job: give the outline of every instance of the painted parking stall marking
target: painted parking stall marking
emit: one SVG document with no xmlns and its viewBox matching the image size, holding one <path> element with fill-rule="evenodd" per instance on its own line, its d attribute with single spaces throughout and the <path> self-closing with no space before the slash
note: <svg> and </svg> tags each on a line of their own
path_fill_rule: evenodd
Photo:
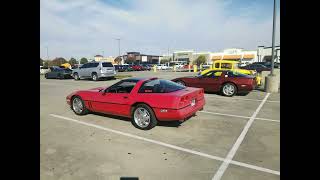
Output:
<svg viewBox="0 0 320 180">
<path fill-rule="evenodd" d="M 211 159 L 220 161 L 224 162 L 225 158 L 220 157 L 211 155 L 197 151 L 180 147 L 162 142 L 146 138 L 131 134 L 108 128 L 93 124 L 77 120 L 71 118 L 58 115 L 54 114 L 49 115 L 57 118 L 66 120 L 80 124 L 92 127 L 106 131 L 121 135 L 140 140 L 145 141 L 163 146 L 170 148 L 197 155 Z M 280 172 L 278 171 L 273 170 L 248 164 L 236 161 L 231 160 L 229 163 L 239 166 L 248 168 L 277 175 L 280 175 Z"/>
<path fill-rule="evenodd" d="M 228 167 L 237 151 L 245 137 L 249 129 L 253 122 L 254 122 L 255 118 L 265 103 L 270 94 L 271 93 L 267 93 L 267 94 L 256 110 L 253 114 L 250 119 L 246 124 L 243 130 L 233 146 L 222 163 L 212 179 L 213 180 L 220 180 L 223 175 L 225 171 Z M 279 174 L 280 176 L 280 171 Z"/>
<path fill-rule="evenodd" d="M 225 97 L 217 96 L 205 94 L 205 97 L 210 98 L 226 99 L 234 100 L 238 100 L 251 101 L 255 101 L 260 102 L 264 100 L 257 99 L 243 98 Z M 275 101 L 269 100 L 265 102 L 277 103 L 280 103 L 280 101 Z"/>
<path fill-rule="evenodd" d="M 227 116 L 231 117 L 235 117 L 247 119 L 249 119 L 252 117 L 246 116 L 235 115 L 229 114 L 219 113 L 215 112 L 203 111 L 197 111 L 200 113 L 204 113 L 216 115 Z M 257 120 L 269 121 L 274 122 L 280 123 L 280 120 L 277 120 L 265 118 L 254 118 Z"/>
</svg>

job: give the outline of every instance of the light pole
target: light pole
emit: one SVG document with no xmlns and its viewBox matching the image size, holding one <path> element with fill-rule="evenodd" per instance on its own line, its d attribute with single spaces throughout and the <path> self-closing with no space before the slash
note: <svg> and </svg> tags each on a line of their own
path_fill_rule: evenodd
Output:
<svg viewBox="0 0 320 180">
<path fill-rule="evenodd" d="M 48 46 L 46 46 L 47 52 L 47 60 L 49 60 L 48 50 Z"/>
<path fill-rule="evenodd" d="M 279 91 L 279 87 L 280 83 L 279 79 L 274 72 L 274 55 L 275 55 L 274 51 L 275 37 L 276 19 L 276 0 L 274 0 L 273 23 L 272 40 L 272 52 L 271 67 L 271 71 L 269 75 L 265 77 L 265 91 L 269 93 L 275 93 Z"/>
<path fill-rule="evenodd" d="M 121 39 L 120 38 L 116 38 L 117 41 L 118 39 L 118 55 L 120 58 L 120 41 Z"/>
<path fill-rule="evenodd" d="M 271 66 L 271 70 L 270 75 L 273 76 L 274 74 L 274 54 L 275 56 L 274 52 L 275 40 L 276 22 L 276 0 L 274 0 L 273 19 L 273 24 L 272 39 L 272 53 Z"/>
</svg>

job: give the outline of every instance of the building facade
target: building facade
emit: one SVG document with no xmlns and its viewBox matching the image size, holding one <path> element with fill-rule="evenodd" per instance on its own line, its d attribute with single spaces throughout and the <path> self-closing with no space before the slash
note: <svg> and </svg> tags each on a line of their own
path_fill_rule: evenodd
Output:
<svg viewBox="0 0 320 180">
<path fill-rule="evenodd" d="M 114 59 L 115 61 L 115 58 L 111 56 L 107 57 L 104 57 L 100 55 L 96 55 L 95 57 L 94 55 L 94 61 L 98 61 L 97 62 L 101 61 L 110 62 L 114 64 L 115 64 Z"/>
<path fill-rule="evenodd" d="M 257 51 L 255 50 L 245 50 L 241 48 L 228 48 L 230 49 L 225 49 L 221 52 L 215 52 L 211 54 L 211 59 L 212 61 L 219 60 L 230 60 L 239 61 L 239 62 L 248 64 L 249 63 L 257 62 Z"/>
<path fill-rule="evenodd" d="M 127 54 L 122 56 L 123 58 L 124 63 L 130 64 L 134 63 L 135 64 L 159 64 L 162 56 L 156 55 L 150 55 L 142 54 L 139 52 L 127 52 Z"/>
<path fill-rule="evenodd" d="M 272 47 L 270 47 L 258 46 L 258 49 L 257 54 L 258 58 L 257 58 L 259 62 L 270 62 L 272 58 Z M 275 46 L 275 51 L 274 56 L 275 54 L 275 60 L 273 61 L 280 63 L 280 46 Z"/>
</svg>

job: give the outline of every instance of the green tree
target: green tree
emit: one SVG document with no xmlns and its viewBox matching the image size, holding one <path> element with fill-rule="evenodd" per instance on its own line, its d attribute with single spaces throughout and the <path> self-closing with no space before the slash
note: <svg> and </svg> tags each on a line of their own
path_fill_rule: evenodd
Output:
<svg viewBox="0 0 320 180">
<path fill-rule="evenodd" d="M 61 66 L 59 65 L 69 62 L 67 60 L 62 57 L 58 57 L 53 60 L 49 62 L 49 66 Z"/>
<path fill-rule="evenodd" d="M 69 64 L 72 66 L 79 63 L 77 61 L 76 59 L 72 57 L 69 61 Z"/>
<path fill-rule="evenodd" d="M 198 58 L 193 61 L 193 65 L 195 65 L 199 66 L 200 64 L 204 64 L 206 61 L 206 57 L 204 55 L 200 55 Z"/>
<path fill-rule="evenodd" d="M 43 66 L 44 60 L 40 58 L 40 66 Z"/>
<path fill-rule="evenodd" d="M 80 59 L 80 64 L 84 64 L 88 62 L 87 58 L 84 57 Z"/>
<path fill-rule="evenodd" d="M 120 56 L 119 56 L 115 58 L 114 61 L 116 63 L 119 65 L 120 64 L 122 60 Z"/>
<path fill-rule="evenodd" d="M 49 67 L 49 61 L 48 60 L 44 60 L 43 63 L 43 67 Z"/>
</svg>

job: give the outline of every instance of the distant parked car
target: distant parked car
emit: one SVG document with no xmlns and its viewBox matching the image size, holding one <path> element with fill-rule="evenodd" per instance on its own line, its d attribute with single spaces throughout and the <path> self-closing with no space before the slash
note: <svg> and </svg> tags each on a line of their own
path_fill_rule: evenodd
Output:
<svg viewBox="0 0 320 180">
<path fill-rule="evenodd" d="M 254 70 L 260 73 L 260 72 L 265 71 L 269 71 L 272 69 L 269 67 L 267 67 L 261 64 L 252 64 L 248 65 L 240 68 L 250 70 Z"/>
<path fill-rule="evenodd" d="M 242 93 L 246 94 L 253 90 L 256 86 L 256 81 L 254 76 L 247 75 L 239 73 L 234 71 L 226 70 L 211 70 L 205 74 L 196 76 L 183 77 L 174 79 L 172 81 L 185 86 L 191 87 L 204 88 L 204 91 L 209 92 L 220 92 L 225 96 L 232 96 L 238 93 Z"/>
<path fill-rule="evenodd" d="M 151 70 L 151 66 L 146 64 L 142 65 L 143 70 L 145 70 L 150 71 Z"/>
<path fill-rule="evenodd" d="M 89 62 L 78 68 L 73 70 L 72 74 L 75 80 L 90 78 L 95 81 L 99 80 L 101 78 L 114 78 L 114 77 L 116 74 L 115 68 L 112 63 L 108 62 Z"/>
<path fill-rule="evenodd" d="M 167 70 L 169 67 L 167 65 L 163 64 L 158 64 L 157 67 L 158 70 Z"/>
<path fill-rule="evenodd" d="M 68 68 L 52 67 L 50 67 L 50 72 L 45 73 L 45 78 L 48 79 L 68 79 L 72 78 L 71 73 L 72 75 L 72 70 Z"/>
<path fill-rule="evenodd" d="M 132 68 L 134 71 L 142 71 L 143 69 L 144 68 L 140 65 L 133 65 Z"/>
</svg>

